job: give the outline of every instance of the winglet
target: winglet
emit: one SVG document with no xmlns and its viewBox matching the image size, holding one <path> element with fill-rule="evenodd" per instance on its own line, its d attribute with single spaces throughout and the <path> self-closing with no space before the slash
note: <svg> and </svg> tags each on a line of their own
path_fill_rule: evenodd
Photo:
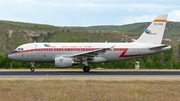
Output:
<svg viewBox="0 0 180 101">
<path fill-rule="evenodd" d="M 114 50 L 115 45 L 109 48 L 112 50 Z"/>
</svg>

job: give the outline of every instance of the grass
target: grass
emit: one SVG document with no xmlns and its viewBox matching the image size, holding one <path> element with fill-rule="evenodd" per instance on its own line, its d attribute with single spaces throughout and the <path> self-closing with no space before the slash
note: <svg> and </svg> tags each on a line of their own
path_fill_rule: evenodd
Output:
<svg viewBox="0 0 180 101">
<path fill-rule="evenodd" d="M 179 91 L 180 85 L 180 81 L 179 77 L 64 77 L 52 78 L 46 77 L 48 78 L 0 78 L 0 100 L 3 101 L 59 101 L 113 101 L 167 101 L 179 101 L 180 99 L 180 89 Z"/>
</svg>

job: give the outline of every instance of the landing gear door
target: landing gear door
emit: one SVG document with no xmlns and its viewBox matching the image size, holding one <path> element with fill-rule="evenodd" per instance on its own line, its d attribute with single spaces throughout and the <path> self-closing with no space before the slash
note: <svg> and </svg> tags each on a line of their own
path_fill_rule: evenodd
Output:
<svg viewBox="0 0 180 101">
<path fill-rule="evenodd" d="M 29 55 L 30 54 L 31 55 L 35 55 L 35 44 L 31 44 L 30 47 Z"/>
<path fill-rule="evenodd" d="M 136 44 L 132 44 L 134 45 L 131 45 L 131 55 L 137 55 L 137 48 Z"/>
</svg>

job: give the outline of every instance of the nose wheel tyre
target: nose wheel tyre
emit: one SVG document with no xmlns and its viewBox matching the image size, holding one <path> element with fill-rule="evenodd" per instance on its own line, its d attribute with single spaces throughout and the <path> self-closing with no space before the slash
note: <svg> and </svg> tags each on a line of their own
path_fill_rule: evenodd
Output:
<svg viewBox="0 0 180 101">
<path fill-rule="evenodd" d="M 34 72 L 35 68 L 33 66 L 31 69 L 31 72 Z"/>
<path fill-rule="evenodd" d="M 84 72 L 89 72 L 90 71 L 90 67 L 88 66 L 84 66 L 83 68 Z"/>
</svg>

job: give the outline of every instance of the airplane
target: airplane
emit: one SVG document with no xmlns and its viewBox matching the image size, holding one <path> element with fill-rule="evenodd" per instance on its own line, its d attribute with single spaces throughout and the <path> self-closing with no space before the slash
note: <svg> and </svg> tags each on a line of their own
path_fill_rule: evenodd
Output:
<svg viewBox="0 0 180 101">
<path fill-rule="evenodd" d="M 157 17 L 142 34 L 138 39 L 133 42 L 128 43 L 112 42 L 99 43 L 95 42 L 87 43 L 35 43 L 37 42 L 25 44 L 19 46 L 12 52 L 8 54 L 9 59 L 11 59 L 17 61 L 26 62 L 30 62 L 32 63 L 31 72 L 34 72 L 35 68 L 34 67 L 36 62 L 54 62 L 54 67 L 57 68 L 68 68 L 74 65 L 84 64 L 83 71 L 85 72 L 89 72 L 91 68 L 87 65 L 90 63 L 96 63 L 115 62 L 122 61 L 139 58 L 150 55 L 155 54 L 166 51 L 171 49 L 171 45 L 161 44 L 167 20 L 168 15 L 167 14 L 165 15 L 158 15 Z"/>
</svg>

